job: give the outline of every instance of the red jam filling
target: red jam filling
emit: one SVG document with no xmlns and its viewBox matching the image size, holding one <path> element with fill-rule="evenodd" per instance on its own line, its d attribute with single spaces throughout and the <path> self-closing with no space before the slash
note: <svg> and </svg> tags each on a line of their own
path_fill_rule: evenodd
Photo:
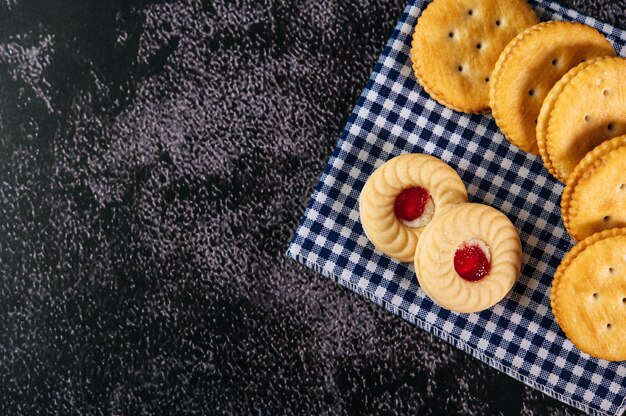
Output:
<svg viewBox="0 0 626 416">
<path fill-rule="evenodd" d="M 395 200 L 394 209 L 396 217 L 401 220 L 410 221 L 414 220 L 420 217 L 424 212 L 430 199 L 430 195 L 426 189 L 421 187 L 413 187 L 402 190 Z"/>
<path fill-rule="evenodd" d="M 454 258 L 454 267 L 458 275 L 465 280 L 472 282 L 479 281 L 488 275 L 491 269 L 490 262 L 482 248 L 478 245 L 473 244 L 473 245 L 464 244 L 456 250 Z"/>
</svg>

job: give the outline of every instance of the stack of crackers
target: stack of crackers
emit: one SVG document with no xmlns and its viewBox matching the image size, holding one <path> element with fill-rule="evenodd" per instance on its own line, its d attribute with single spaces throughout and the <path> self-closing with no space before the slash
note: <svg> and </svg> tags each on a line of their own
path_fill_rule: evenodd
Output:
<svg viewBox="0 0 626 416">
<path fill-rule="evenodd" d="M 506 139 L 527 152 L 540 155 L 548 172 L 566 185 L 562 200 L 562 212 L 565 226 L 572 237 L 580 242 L 565 258 L 555 274 L 551 296 L 553 310 L 556 320 L 573 343 L 584 352 L 599 358 L 617 361 L 626 360 L 626 208 L 626 85 L 626 60 L 618 57 L 609 41 L 595 29 L 580 23 L 553 21 L 541 23 L 526 0 L 433 0 L 418 20 L 413 37 L 411 57 L 415 74 L 421 86 L 438 102 L 457 111 L 472 113 L 491 113 Z"/>
</svg>

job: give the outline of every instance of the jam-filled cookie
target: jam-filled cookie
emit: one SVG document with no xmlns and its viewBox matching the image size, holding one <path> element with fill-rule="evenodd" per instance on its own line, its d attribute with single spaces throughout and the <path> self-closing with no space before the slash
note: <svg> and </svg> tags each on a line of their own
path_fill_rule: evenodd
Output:
<svg viewBox="0 0 626 416">
<path fill-rule="evenodd" d="M 623 169 L 626 165 L 626 134 L 605 142 L 595 148 L 585 156 L 570 175 L 562 197 L 561 205 L 564 224 L 569 233 L 576 241 L 580 241 L 595 233 L 606 229 L 626 227 L 626 173 Z"/>
<path fill-rule="evenodd" d="M 566 335 L 580 350 L 594 357 L 612 361 L 626 361 L 626 294 L 626 228 L 601 231 L 587 238 L 574 247 L 563 259 L 555 274 L 550 295 L 553 314 Z"/>
<path fill-rule="evenodd" d="M 377 248 L 394 259 L 404 262 L 413 262 L 417 242 L 425 227 L 434 216 L 448 207 L 467 201 L 467 191 L 461 179 L 455 171 L 444 162 L 432 156 L 420 154 L 406 154 L 391 159 L 378 168 L 367 181 L 361 193 L 359 203 L 360 219 L 366 235 Z"/>
<path fill-rule="evenodd" d="M 469 313 L 481 311 L 491 307 L 504 298 L 516 282 L 520 273 L 522 254 L 521 244 L 516 228 L 504 214 L 494 208 L 481 204 L 467 203 L 455 206 L 433 219 L 420 238 L 415 255 L 415 268 L 418 281 L 424 292 L 442 307 L 456 312 Z"/>
</svg>

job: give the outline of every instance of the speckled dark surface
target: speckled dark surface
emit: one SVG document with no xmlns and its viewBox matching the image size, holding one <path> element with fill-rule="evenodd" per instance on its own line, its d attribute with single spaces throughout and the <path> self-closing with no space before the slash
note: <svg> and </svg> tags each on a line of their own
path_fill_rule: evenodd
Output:
<svg viewBox="0 0 626 416">
<path fill-rule="evenodd" d="M 576 414 L 572 409 L 514 381 L 283 256 L 327 158 L 404 4 L 404 0 L 162 1 L 0 0 L 0 414 L 82 414 L 139 415 L 162 414 L 469 414 Z M 626 26 L 626 1 L 581 0 L 568 2 L 576 8 L 617 25 Z"/>
</svg>

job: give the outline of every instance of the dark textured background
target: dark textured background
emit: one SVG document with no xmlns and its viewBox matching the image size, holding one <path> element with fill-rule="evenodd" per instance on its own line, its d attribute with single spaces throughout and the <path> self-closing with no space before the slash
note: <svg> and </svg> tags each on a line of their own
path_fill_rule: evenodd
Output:
<svg viewBox="0 0 626 416">
<path fill-rule="evenodd" d="M 402 9 L 406 0 L 118 1 L 0 0 L 0 414 L 359 414 L 573 414 L 577 412 L 501 374 L 283 256 L 312 191 L 350 111 Z M 626 28 L 626 1 L 583 0 L 566 2 L 580 10 Z"/>
</svg>

